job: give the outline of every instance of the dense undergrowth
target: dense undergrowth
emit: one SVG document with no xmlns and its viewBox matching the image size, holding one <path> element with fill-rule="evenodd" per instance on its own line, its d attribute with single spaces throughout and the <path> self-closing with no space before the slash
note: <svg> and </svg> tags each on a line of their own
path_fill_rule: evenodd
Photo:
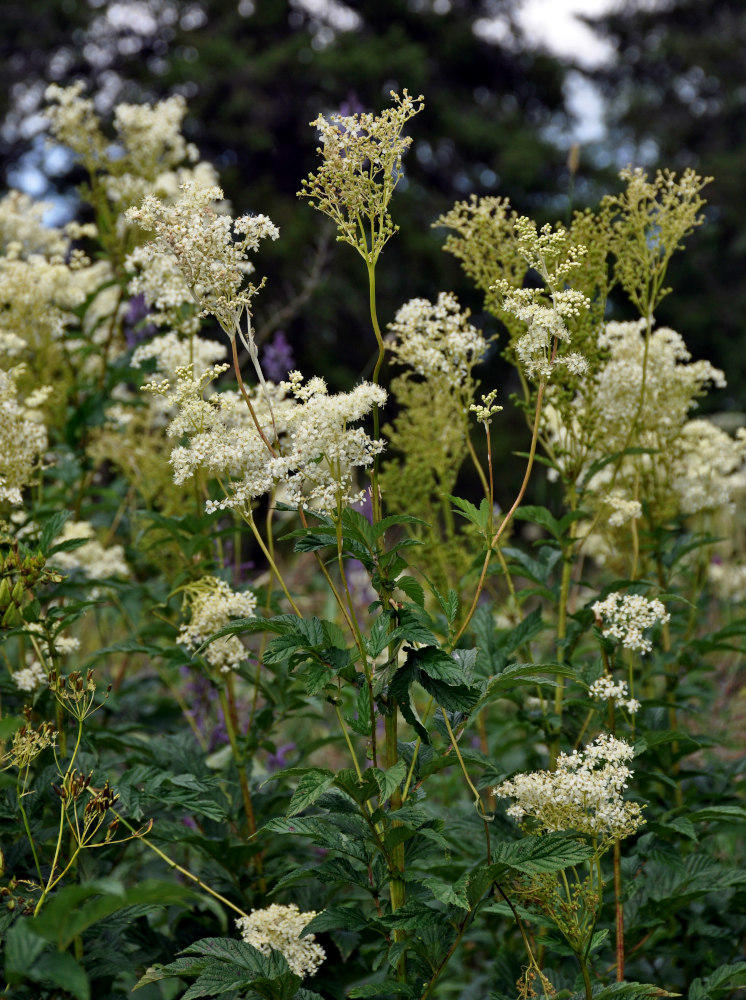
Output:
<svg viewBox="0 0 746 1000">
<path fill-rule="evenodd" d="M 707 361 L 691 361 L 681 334 L 655 324 L 670 258 L 702 222 L 704 178 L 624 171 L 620 191 L 561 226 L 539 228 L 498 197 L 462 202 L 435 224 L 505 330 L 501 345 L 519 373 L 522 395 L 512 403 L 479 381 L 479 363 L 494 349 L 452 294 L 412 299 L 382 326 L 376 312 L 376 282 L 386 281 L 384 247 L 397 234 L 390 207 L 409 141 L 404 130 L 423 105 L 404 92 L 381 115 L 318 118 L 320 166 L 302 185 L 300 210 L 331 216 L 370 289 L 370 312 L 351 335 L 369 338 L 377 360 L 367 379 L 331 394 L 322 376 L 281 369 L 285 341 L 259 352 L 251 317 L 261 306 L 261 242 L 281 235 L 266 216 L 232 216 L 213 169 L 181 138 L 182 100 L 117 108 L 108 132 L 79 86 L 49 89 L 53 137 L 73 150 L 89 176 L 81 193 L 96 221 L 55 230 L 42 225 L 44 207 L 13 191 L 0 202 L 0 458 L 2 679 L 2 929 L 5 993 L 17 998 L 182 997 L 445 997 L 726 998 L 745 985 L 742 706 L 744 435 L 691 415 L 698 397 L 725 380 Z M 514 455 L 524 483 L 504 509 L 492 450 L 503 404 L 522 407 L 531 434 L 529 452 Z M 550 479 L 549 508 L 526 501 L 536 476 Z M 457 496 L 463 465 L 471 466 L 483 496 Z M 613 302 L 627 301 L 638 319 L 616 322 Z"/>
</svg>

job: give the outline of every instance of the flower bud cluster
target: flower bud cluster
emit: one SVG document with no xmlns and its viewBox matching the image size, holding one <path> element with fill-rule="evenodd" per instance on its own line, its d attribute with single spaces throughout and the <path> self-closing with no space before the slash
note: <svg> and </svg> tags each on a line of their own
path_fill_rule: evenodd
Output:
<svg viewBox="0 0 746 1000">
<path fill-rule="evenodd" d="M 292 972 L 303 978 L 314 975 L 326 957 L 325 949 L 316 942 L 314 933 L 301 937 L 303 929 L 318 913 L 314 911 L 301 912 L 295 904 L 273 904 L 261 910 L 253 909 L 250 915 L 236 920 L 236 925 L 245 941 L 268 957 L 273 950 L 280 952 L 285 958 Z"/>
<path fill-rule="evenodd" d="M 28 767 L 45 749 L 56 745 L 57 733 L 54 726 L 51 722 L 42 722 L 36 729 L 30 725 L 31 709 L 27 707 L 24 711 L 27 721 L 13 734 L 10 750 L 0 759 L 3 764 L 9 764 L 22 770 Z"/>
<path fill-rule="evenodd" d="M 592 609 L 599 623 L 603 625 L 602 636 L 620 641 L 625 648 L 639 651 L 644 654 L 652 651 L 652 641 L 643 635 L 644 630 L 652 627 L 657 623 L 665 624 L 671 619 L 661 601 L 654 599 L 648 599 L 640 595 L 623 595 L 616 592 L 608 595 L 604 601 L 597 601 L 592 605 Z"/>
<path fill-rule="evenodd" d="M 622 794 L 632 773 L 626 763 L 634 757 L 633 747 L 609 734 L 602 733 L 582 751 L 559 754 L 556 770 L 518 774 L 493 790 L 497 796 L 516 800 L 506 812 L 518 822 L 537 828 L 542 832 L 575 831 L 594 837 L 601 837 L 606 844 L 633 834 L 644 822 L 641 809 L 637 803 L 623 801 Z"/>
<path fill-rule="evenodd" d="M 386 243 L 397 230 L 388 211 L 388 206 L 402 172 L 402 156 L 413 140 L 401 134 L 406 122 L 424 108 L 422 97 L 412 98 L 405 89 L 401 95 L 392 92 L 393 105 L 376 116 L 369 112 L 345 116 L 333 114 L 327 118 L 321 115 L 310 124 L 318 128 L 322 144 L 317 151 L 323 159 L 318 170 L 303 181 L 299 196 L 308 198 L 310 205 L 330 217 L 338 228 L 338 239 L 353 246 L 369 264 L 374 264 Z"/>
</svg>

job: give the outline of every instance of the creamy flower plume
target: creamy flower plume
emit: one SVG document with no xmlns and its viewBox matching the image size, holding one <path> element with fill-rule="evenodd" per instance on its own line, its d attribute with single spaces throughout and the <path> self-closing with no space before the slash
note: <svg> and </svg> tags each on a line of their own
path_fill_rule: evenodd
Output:
<svg viewBox="0 0 746 1000">
<path fill-rule="evenodd" d="M 610 593 L 604 601 L 598 601 L 593 604 L 592 609 L 597 618 L 602 624 L 602 635 L 620 641 L 625 648 L 647 653 L 652 650 L 652 641 L 643 635 L 644 631 L 658 623 L 664 624 L 670 620 L 670 614 L 666 612 L 664 605 L 657 599 L 648 599 L 640 595 L 622 595 L 618 593 Z"/>
<path fill-rule="evenodd" d="M 321 115 L 310 124 L 318 128 L 322 143 L 317 151 L 322 158 L 319 168 L 304 181 L 299 196 L 308 198 L 311 206 L 332 218 L 338 229 L 338 239 L 353 246 L 369 264 L 374 264 L 386 243 L 397 230 L 389 213 L 388 206 L 402 173 L 402 156 L 413 140 L 401 135 L 405 124 L 424 107 L 421 96 L 414 100 L 405 89 L 401 96 L 392 92 L 393 106 L 376 115 L 364 113 L 345 116 L 334 114 L 328 117 Z"/>
<path fill-rule="evenodd" d="M 243 312 L 248 310 L 258 287 L 245 279 L 255 270 L 247 255 L 249 251 L 256 251 L 263 238 L 278 239 L 279 231 L 265 215 L 245 216 L 234 219 L 218 210 L 224 194 L 218 186 L 200 187 L 192 182 L 182 184 L 182 195 L 175 204 L 167 204 L 150 194 L 139 208 L 128 209 L 127 218 L 156 235 L 145 251 L 145 255 L 172 254 L 187 285 L 205 315 L 213 314 L 230 337 L 236 337 Z"/>
<path fill-rule="evenodd" d="M 296 904 L 273 904 L 261 910 L 253 909 L 250 916 L 238 918 L 235 923 L 244 940 L 268 957 L 273 950 L 281 953 L 285 958 L 292 972 L 303 978 L 314 975 L 326 957 L 325 949 L 316 942 L 314 934 L 301 935 L 305 927 L 318 915 L 316 911 L 300 912 Z"/>
<path fill-rule="evenodd" d="M 601 734 L 583 750 L 559 754 L 555 772 L 544 771 L 518 774 L 493 790 L 497 796 L 516 800 L 506 812 L 521 824 L 530 819 L 541 832 L 575 831 L 595 837 L 601 837 L 608 843 L 632 835 L 644 822 L 640 805 L 622 800 L 622 794 L 632 773 L 626 763 L 634 757 L 634 748 L 609 734 Z"/>
<path fill-rule="evenodd" d="M 457 389 L 469 379 L 473 367 L 483 359 L 489 345 L 478 329 L 469 322 L 469 310 L 462 311 L 455 295 L 441 292 L 435 305 L 425 298 L 412 299 L 399 309 L 393 323 L 388 325 L 392 335 L 386 345 L 398 363 L 409 367 L 424 378 L 443 377 L 450 387 Z"/>
<path fill-rule="evenodd" d="M 371 466 L 375 455 L 383 451 L 384 441 L 371 438 L 362 427 L 352 427 L 388 398 L 384 389 L 370 383 L 362 383 L 349 392 L 329 395 L 323 378 L 313 378 L 305 383 L 300 372 L 291 372 L 288 381 L 255 393 L 252 402 L 258 420 L 268 441 L 277 434 L 278 450 L 272 453 L 258 433 L 243 400 L 234 392 L 222 391 L 205 400 L 204 387 L 225 369 L 219 365 L 195 378 L 191 366 L 177 369 L 177 383 L 173 390 L 168 379 L 143 387 L 164 395 L 179 411 L 168 427 L 168 435 L 177 438 L 188 437 L 188 443 L 174 447 L 171 456 L 175 483 L 183 483 L 201 469 L 213 475 L 219 475 L 230 483 L 225 500 L 208 502 L 208 509 L 245 508 L 252 500 L 282 485 L 288 502 L 332 513 L 342 506 L 361 502 L 365 491 L 354 487 L 354 470 Z"/>
<path fill-rule="evenodd" d="M 66 572 L 81 571 L 88 579 L 101 581 L 113 577 L 128 577 L 130 572 L 122 545 L 104 546 L 97 540 L 94 527 L 90 523 L 82 521 L 67 521 L 57 539 L 58 543 L 81 539 L 87 539 L 79 547 L 66 551 L 56 552 L 52 558 L 54 566 Z"/>
<path fill-rule="evenodd" d="M 9 371 L 0 370 L 0 504 L 7 503 L 18 507 L 22 502 L 22 489 L 33 481 L 35 473 L 39 466 L 42 455 L 47 446 L 47 432 L 38 409 L 45 399 L 49 389 L 39 389 L 24 402 L 19 398 L 17 382 L 23 371 L 21 365 Z"/>
<path fill-rule="evenodd" d="M 536 271 L 544 283 L 544 288 L 519 288 L 506 278 L 499 279 L 492 288 L 502 297 L 501 308 L 525 324 L 525 331 L 514 343 L 515 354 L 528 377 L 539 381 L 548 380 L 558 366 L 565 366 L 571 375 L 584 375 L 588 369 L 587 360 L 578 352 L 567 352 L 562 345 L 571 342 L 569 323 L 590 307 L 589 299 L 580 291 L 566 287 L 568 277 L 578 268 L 587 252 L 585 246 L 573 244 L 567 230 L 546 225 L 539 229 L 528 217 L 522 216 L 514 220 L 516 251 L 528 267 Z"/>
<path fill-rule="evenodd" d="M 258 600 L 251 591 L 235 592 L 224 580 L 207 575 L 184 590 L 185 606 L 190 610 L 190 619 L 180 627 L 176 641 L 195 651 L 212 635 L 235 618 L 253 617 Z M 246 657 L 246 649 L 237 636 L 224 636 L 210 643 L 201 654 L 213 668 L 223 673 L 236 669 Z"/>
</svg>

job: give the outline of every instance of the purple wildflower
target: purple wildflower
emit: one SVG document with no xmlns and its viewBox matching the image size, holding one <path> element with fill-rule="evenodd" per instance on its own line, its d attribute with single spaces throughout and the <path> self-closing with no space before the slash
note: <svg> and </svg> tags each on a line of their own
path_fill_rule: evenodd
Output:
<svg viewBox="0 0 746 1000">
<path fill-rule="evenodd" d="M 124 317 L 124 330 L 126 343 L 129 348 L 133 348 L 143 341 L 156 334 L 157 330 L 154 324 L 143 322 L 149 314 L 150 310 L 146 302 L 144 294 L 141 293 L 130 298 Z"/>
<path fill-rule="evenodd" d="M 268 755 L 266 762 L 267 771 L 271 773 L 287 766 L 287 757 L 292 751 L 296 749 L 296 745 L 293 741 L 278 747 L 275 753 Z"/>
<path fill-rule="evenodd" d="M 263 351 L 261 364 L 266 377 L 273 382 L 279 382 L 287 377 L 288 372 L 294 368 L 295 362 L 292 348 L 282 330 L 278 330 L 272 341 L 267 344 Z"/>
</svg>

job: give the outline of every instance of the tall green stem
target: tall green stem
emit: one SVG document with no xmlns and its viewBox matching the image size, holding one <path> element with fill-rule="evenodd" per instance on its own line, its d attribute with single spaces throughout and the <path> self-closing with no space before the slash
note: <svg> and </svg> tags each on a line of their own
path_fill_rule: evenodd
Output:
<svg viewBox="0 0 746 1000">
<path fill-rule="evenodd" d="M 378 348 L 378 354 L 372 377 L 372 383 L 378 384 L 385 353 L 383 340 L 377 316 L 376 301 L 375 263 L 368 260 L 367 266 L 369 289 L 369 305 L 371 321 Z M 382 515 L 378 484 L 379 474 L 379 456 L 375 455 L 371 472 L 373 522 L 379 521 Z M 375 404 L 373 410 L 373 438 L 378 440 L 380 433 L 380 420 L 378 404 Z"/>
<path fill-rule="evenodd" d="M 567 618 L 569 591 L 573 564 L 567 552 L 564 556 L 559 600 L 557 633 L 558 659 L 562 664 L 566 659 Z M 554 703 L 557 731 L 553 738 L 550 750 L 550 768 L 554 767 L 559 753 L 563 707 L 564 685 L 564 677 L 558 677 Z"/>
</svg>

